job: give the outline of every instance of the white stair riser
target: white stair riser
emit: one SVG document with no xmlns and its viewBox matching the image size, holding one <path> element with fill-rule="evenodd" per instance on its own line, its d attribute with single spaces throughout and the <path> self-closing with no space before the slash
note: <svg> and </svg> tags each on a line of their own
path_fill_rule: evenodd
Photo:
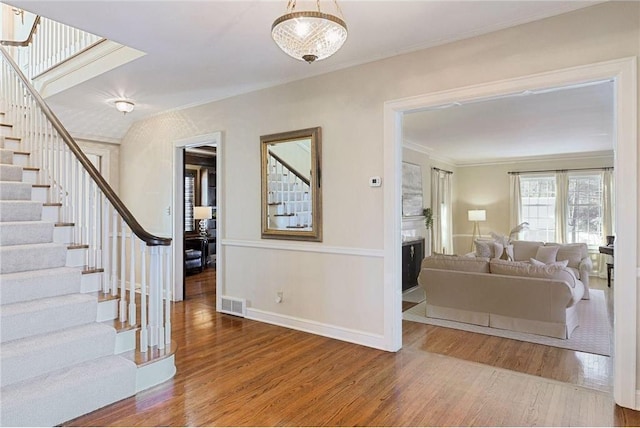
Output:
<svg viewBox="0 0 640 428">
<path fill-rule="evenodd" d="M 58 243 L 65 244 L 69 244 L 73 242 L 73 226 L 56 226 L 53 230 L 53 242 Z"/>
<path fill-rule="evenodd" d="M 22 174 L 22 181 L 26 183 L 33 184 L 37 184 L 38 182 L 38 171 L 32 170 L 24 170 Z"/>
<path fill-rule="evenodd" d="M 68 249 L 66 255 L 66 262 L 65 266 L 70 267 L 83 267 L 87 264 L 85 262 L 86 248 L 77 248 L 75 249 Z"/>
<path fill-rule="evenodd" d="M 115 354 L 119 354 L 130 351 L 135 350 L 136 346 L 136 333 L 137 329 L 133 329 L 131 330 L 123 331 L 116 334 L 115 350 Z"/>
<path fill-rule="evenodd" d="M 14 135 L 13 128 L 12 126 L 6 126 L 2 125 L 1 127 L 0 125 L 0 135 L 3 136 L 12 136 Z"/>
<path fill-rule="evenodd" d="M 29 163 L 30 156 L 25 154 L 19 153 L 14 153 L 13 158 L 13 163 L 14 165 L 25 166 L 30 166 Z"/>
<path fill-rule="evenodd" d="M 59 213 L 60 207 L 58 206 L 43 206 L 42 209 L 42 220 L 45 221 L 58 222 L 59 220 Z"/>
<path fill-rule="evenodd" d="M 119 299 L 114 299 L 98 302 L 97 318 L 96 319 L 97 322 L 101 322 L 113 320 L 118 317 L 118 309 Z"/>
<path fill-rule="evenodd" d="M 82 273 L 80 293 L 91 293 L 100 291 L 102 286 L 102 279 L 103 273 L 99 272 L 83 274 Z"/>
<path fill-rule="evenodd" d="M 40 202 L 44 203 L 48 202 L 48 190 L 47 188 L 39 187 L 32 187 L 31 194 L 31 200 Z"/>
</svg>

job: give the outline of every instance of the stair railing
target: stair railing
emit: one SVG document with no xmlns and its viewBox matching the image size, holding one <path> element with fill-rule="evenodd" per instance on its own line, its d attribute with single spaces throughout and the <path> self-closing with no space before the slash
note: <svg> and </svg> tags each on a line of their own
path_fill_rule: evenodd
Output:
<svg viewBox="0 0 640 428">
<path fill-rule="evenodd" d="M 14 134 L 22 137 L 21 150 L 30 152 L 30 166 L 40 168 L 39 185 L 49 185 L 49 202 L 59 206 L 60 222 L 74 225 L 73 242 L 87 248 L 85 259 L 86 269 L 102 269 L 101 292 L 119 296 L 119 320 L 133 326 L 140 325 L 139 351 L 146 352 L 149 347 L 165 348 L 171 341 L 170 299 L 172 294 L 172 280 L 170 259 L 171 239 L 154 236 L 142 227 L 87 157 L 19 68 L 4 47 L 0 46 L 2 61 L 0 84 L 3 111 L 13 125 Z M 140 278 L 140 321 L 137 320 L 136 278 Z"/>
<path fill-rule="evenodd" d="M 269 150 L 267 157 L 269 176 L 269 186 L 267 198 L 269 220 L 272 227 L 305 230 L 312 230 L 312 215 L 310 195 L 310 180 L 276 154 Z"/>
<path fill-rule="evenodd" d="M 20 68 L 28 78 L 33 79 L 82 52 L 106 40 L 98 36 L 37 15 L 28 37 L 23 41 L 0 41 L 0 45 L 14 47 L 12 54 Z"/>
</svg>

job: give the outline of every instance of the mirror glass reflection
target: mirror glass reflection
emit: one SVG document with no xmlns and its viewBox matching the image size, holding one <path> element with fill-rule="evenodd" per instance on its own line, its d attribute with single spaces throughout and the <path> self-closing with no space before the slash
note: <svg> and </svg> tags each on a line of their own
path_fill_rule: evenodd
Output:
<svg viewBox="0 0 640 428">
<path fill-rule="evenodd" d="M 262 152 L 262 191 L 263 195 L 262 218 L 262 238 L 271 238 L 321 241 L 319 164 L 320 160 L 320 128 L 312 128 L 297 131 L 261 136 Z"/>
</svg>

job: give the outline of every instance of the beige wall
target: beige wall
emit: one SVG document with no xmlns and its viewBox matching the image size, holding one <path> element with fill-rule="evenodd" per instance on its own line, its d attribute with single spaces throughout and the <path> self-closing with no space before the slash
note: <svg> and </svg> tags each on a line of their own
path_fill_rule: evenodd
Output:
<svg viewBox="0 0 640 428">
<path fill-rule="evenodd" d="M 475 38 L 391 58 L 151 118 L 133 125 L 123 141 L 121 180 L 128 185 L 121 190 L 124 200 L 146 228 L 170 235 L 171 220 L 162 214 L 171 203 L 173 142 L 177 140 L 221 130 L 224 136 L 223 170 L 222 175 L 224 197 L 220 204 L 224 214 L 223 237 L 228 243 L 221 256 L 224 272 L 224 294 L 247 298 L 252 308 L 282 317 L 277 320 L 291 325 L 304 321 L 318 329 L 335 328 L 355 341 L 384 335 L 383 326 L 392 321 L 383 319 L 383 238 L 384 210 L 382 189 L 368 187 L 368 177 L 383 174 L 383 103 L 389 100 L 552 70 L 637 55 L 639 51 L 639 4 L 634 2 L 609 2 L 585 9 Z M 270 248 L 259 248 L 266 243 L 260 239 L 260 135 L 305 128 L 323 126 L 323 169 L 324 243 L 303 245 L 304 252 L 276 248 L 287 243 L 269 241 Z M 285 303 L 274 305 L 275 292 L 285 288 Z M 462 207 L 463 200 L 453 205 Z"/>
<path fill-rule="evenodd" d="M 454 209 L 454 251 L 459 254 L 463 254 L 469 251 L 474 223 L 468 221 L 467 210 L 477 208 L 486 210 L 487 221 L 479 223 L 482 236 L 487 236 L 491 231 L 501 234 L 508 234 L 510 230 L 509 221 L 510 206 L 509 195 L 509 171 L 528 171 L 535 170 L 609 167 L 613 166 L 613 155 L 601 157 L 536 161 L 528 162 L 506 163 L 467 167 L 458 167 L 456 177 L 456 189 L 457 203 Z"/>
<path fill-rule="evenodd" d="M 91 140 L 75 139 L 81 149 L 86 153 L 96 154 L 102 157 L 103 160 L 102 173 L 109 184 L 117 194 L 119 191 L 120 162 L 120 146 L 117 144 L 107 143 Z"/>
</svg>

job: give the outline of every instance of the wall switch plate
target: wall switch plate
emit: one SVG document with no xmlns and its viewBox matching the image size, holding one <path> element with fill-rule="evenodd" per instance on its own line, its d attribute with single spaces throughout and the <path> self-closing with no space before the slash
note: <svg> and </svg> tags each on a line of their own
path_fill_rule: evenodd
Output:
<svg viewBox="0 0 640 428">
<path fill-rule="evenodd" d="M 370 187 L 380 187 L 382 182 L 381 177 L 377 176 L 375 176 L 369 178 L 369 183 Z"/>
</svg>

